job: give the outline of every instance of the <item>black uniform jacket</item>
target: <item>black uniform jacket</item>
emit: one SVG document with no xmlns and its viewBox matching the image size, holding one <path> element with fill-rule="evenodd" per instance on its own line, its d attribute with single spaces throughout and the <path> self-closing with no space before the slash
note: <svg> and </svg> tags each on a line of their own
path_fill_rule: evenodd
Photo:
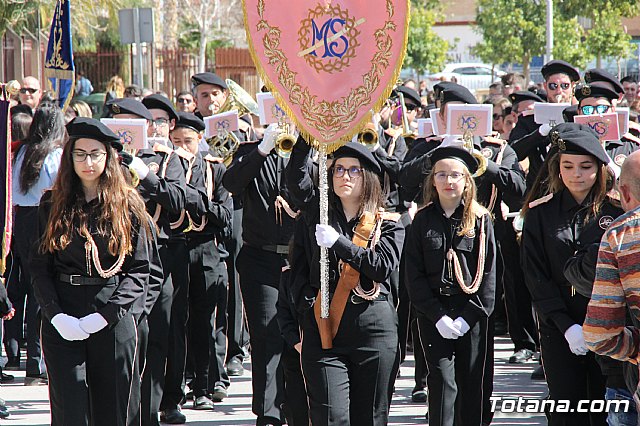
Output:
<svg viewBox="0 0 640 426">
<path fill-rule="evenodd" d="M 541 135 L 538 131 L 540 124 L 535 123 L 533 114 L 524 116 L 520 114 L 518 121 L 509 138 L 509 143 L 517 155 L 519 161 L 529 158 L 529 168 L 527 178 L 527 187 L 532 187 L 538 174 L 541 169 L 547 154 L 550 138 Z"/>
<path fill-rule="evenodd" d="M 577 293 L 573 285 L 565 276 L 565 264 L 576 252 L 594 243 L 599 242 L 610 222 L 622 214 L 622 210 L 607 199 L 602 205 L 598 216 L 585 221 L 589 208 L 589 198 L 580 206 L 568 190 L 564 189 L 545 201 L 549 196 L 538 201 L 542 203 L 531 208 L 525 217 L 522 240 L 522 263 L 526 284 L 530 292 L 542 327 L 556 328 L 563 334 L 571 325 L 583 323 L 589 298 Z"/>
<path fill-rule="evenodd" d="M 39 250 L 41 239 L 48 225 L 48 220 L 51 207 L 51 192 L 44 193 L 38 212 L 38 239 L 32 248 L 30 264 L 36 297 L 45 316 L 50 320 L 59 313 L 65 313 L 65 306 L 78 302 L 59 299 L 57 289 L 58 274 L 79 275 L 86 277 L 100 277 L 92 260 L 91 270 L 87 271 L 85 245 L 86 239 L 76 232 L 67 247 L 63 250 L 43 253 Z M 134 224 L 132 239 L 132 252 L 126 256 L 120 272 L 118 284 L 107 293 L 96 310 L 112 325 L 118 322 L 140 298 L 146 298 L 145 289 L 150 272 L 149 240 L 146 230 L 138 224 Z M 103 269 L 111 268 L 117 261 L 117 256 L 112 256 L 108 250 L 108 240 L 97 233 L 96 222 L 99 201 L 95 199 L 83 206 L 90 221 L 90 232 L 99 250 L 99 259 Z"/>
<path fill-rule="evenodd" d="M 279 213 L 275 207 L 276 200 L 279 195 L 288 203 L 294 212 L 299 209 L 293 202 L 288 192 L 284 176 L 284 170 L 289 160 L 279 157 L 273 150 L 266 158 L 259 152 L 256 143 L 248 143 L 240 145 L 231 165 L 224 175 L 222 182 L 225 188 L 233 194 L 242 194 L 243 210 L 243 241 L 248 245 L 258 248 L 275 245 L 287 245 L 293 232 L 294 220 L 282 209 Z"/>
<path fill-rule="evenodd" d="M 179 158 L 171 148 L 159 144 L 153 149 L 143 149 L 138 151 L 137 155 L 150 169 L 148 175 L 140 181 L 137 189 L 145 201 L 147 212 L 152 216 L 160 214 L 156 222 L 158 228 L 158 241 L 163 245 L 175 233 L 171 230 L 170 223 L 173 215 L 178 215 L 185 207 L 185 180 L 183 168 Z"/>
<path fill-rule="evenodd" d="M 391 287 L 389 280 L 391 273 L 398 267 L 404 239 L 404 229 L 400 223 L 390 220 L 382 220 L 380 238 L 374 248 L 362 248 L 354 244 L 352 240 L 359 217 L 348 221 L 343 212 L 339 198 L 329 193 L 329 224 L 341 235 L 329 252 L 329 286 L 331 295 L 335 290 L 340 275 L 338 264 L 340 260 L 349 264 L 360 273 L 360 282 L 363 289 L 371 289 L 374 281 L 381 284 L 380 294 L 389 294 Z M 304 311 L 313 305 L 320 285 L 320 249 L 315 238 L 315 227 L 319 220 L 319 193 L 309 173 L 308 160 L 309 149 L 294 149 L 287 172 L 287 180 L 290 192 L 295 200 L 306 200 L 301 220 L 306 223 L 297 228 L 294 240 L 294 250 L 303 250 L 306 256 L 293 256 L 291 267 L 292 271 L 292 293 L 299 311 Z"/>
<path fill-rule="evenodd" d="M 424 316 L 434 323 L 445 315 L 453 315 L 450 311 L 453 307 L 456 316 L 462 316 L 471 327 L 481 318 L 486 318 L 493 312 L 495 300 L 496 282 L 496 247 L 493 227 L 490 216 L 486 214 L 481 217 L 476 217 L 475 236 L 458 236 L 458 228 L 462 218 L 463 204 L 448 219 L 437 200 L 418 211 L 407 236 L 405 250 L 405 267 L 407 288 L 411 302 L 419 314 Z M 453 247 L 459 260 L 465 284 L 469 286 L 475 277 L 478 265 L 481 220 L 483 222 L 486 236 L 485 243 L 485 264 L 480 287 L 476 293 L 469 295 L 463 292 L 447 259 L 447 251 Z"/>
<path fill-rule="evenodd" d="M 501 202 L 504 201 L 509 207 L 512 212 L 520 209 L 523 197 L 526 189 L 524 173 L 521 168 L 516 155 L 512 148 L 503 141 L 495 139 L 483 139 L 477 138 L 475 141 L 476 147 L 487 159 L 487 167 L 485 173 L 475 179 L 477 187 L 477 201 L 484 206 L 488 208 L 492 197 L 493 187 L 496 187 L 496 197 L 491 211 L 495 221 L 495 231 L 496 239 L 500 240 L 505 232 L 505 223 L 501 210 Z M 442 138 L 431 138 L 423 142 L 415 142 L 413 150 L 406 156 L 409 160 L 404 163 L 400 175 L 400 183 L 407 194 L 411 195 L 413 200 L 420 203 L 422 199 L 422 188 L 424 180 L 431 170 L 432 166 L 428 155 L 430 151 L 438 147 L 441 142 Z M 500 165 L 496 162 L 502 150 Z"/>
<path fill-rule="evenodd" d="M 407 146 L 405 140 L 401 135 L 394 139 L 391 135 L 380 129 L 379 136 L 379 148 L 372 152 L 382 169 L 386 175 L 384 185 L 389 187 L 383 189 L 388 190 L 387 198 L 385 204 L 386 211 L 403 212 L 409 208 L 405 203 L 398 182 L 398 174 L 401 168 L 402 162 L 407 152 Z M 388 154 L 391 149 L 391 155 Z"/>
</svg>

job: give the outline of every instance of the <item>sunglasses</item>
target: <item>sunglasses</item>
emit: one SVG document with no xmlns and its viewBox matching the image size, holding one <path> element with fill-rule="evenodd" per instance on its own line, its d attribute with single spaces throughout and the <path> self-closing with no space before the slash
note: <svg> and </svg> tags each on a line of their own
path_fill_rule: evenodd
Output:
<svg viewBox="0 0 640 426">
<path fill-rule="evenodd" d="M 178 98 L 177 101 L 179 103 L 184 103 L 189 104 L 193 101 L 191 99 L 187 98 Z"/>
<path fill-rule="evenodd" d="M 607 112 L 610 108 L 610 106 L 608 105 L 598 105 L 594 106 L 590 105 L 585 105 L 580 108 L 581 111 L 583 115 L 591 115 L 595 112 L 599 114 L 603 114 Z"/>
<path fill-rule="evenodd" d="M 558 83 L 548 83 L 548 86 L 550 90 L 555 90 L 560 86 L 562 90 L 566 90 L 572 85 L 569 83 L 560 83 L 558 86 Z"/>
<path fill-rule="evenodd" d="M 362 174 L 362 170 L 363 171 L 361 167 L 353 166 L 349 168 L 346 168 L 340 165 L 334 167 L 334 176 L 335 176 L 339 178 L 343 177 L 347 172 L 350 177 L 350 178 L 355 179 L 359 178 Z"/>
<path fill-rule="evenodd" d="M 18 91 L 22 94 L 26 94 L 27 93 L 32 94 L 36 93 L 39 89 L 31 88 L 22 88 Z"/>
</svg>

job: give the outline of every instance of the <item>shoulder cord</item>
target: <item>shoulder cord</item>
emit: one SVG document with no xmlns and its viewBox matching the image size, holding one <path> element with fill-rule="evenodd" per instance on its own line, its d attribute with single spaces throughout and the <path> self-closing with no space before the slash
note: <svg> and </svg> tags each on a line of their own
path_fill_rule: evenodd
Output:
<svg viewBox="0 0 640 426">
<path fill-rule="evenodd" d="M 487 208 L 489 212 L 493 212 L 497 198 L 498 192 L 497 194 L 497 189 L 495 184 L 492 184 L 492 189 L 489 203 L 488 204 Z M 506 143 L 503 143 L 495 161 L 498 166 L 500 166 L 502 162 L 504 152 L 506 147 Z"/>
<path fill-rule="evenodd" d="M 360 281 L 359 280 L 357 286 L 352 290 L 355 295 L 360 297 L 365 300 L 369 301 L 374 300 L 379 296 L 380 292 L 380 283 L 374 282 L 372 289 L 367 291 L 362 288 Z M 382 218 L 379 214 L 372 232 L 369 248 L 373 249 L 377 243 L 380 237 L 381 232 Z"/>
<path fill-rule="evenodd" d="M 484 215 L 481 219 L 479 245 L 480 243 L 478 258 L 478 263 L 475 276 L 471 286 L 467 286 L 464 282 L 462 271 L 459 260 L 456 253 L 451 246 L 447 253 L 447 259 L 449 262 L 453 261 L 455 275 L 457 282 L 465 294 L 473 294 L 477 292 L 482 282 L 482 277 L 484 273 L 486 251 L 485 240 L 486 242 L 485 224 L 484 226 L 485 219 Z"/>
<path fill-rule="evenodd" d="M 162 169 L 160 173 L 160 178 L 165 178 L 169 160 L 171 155 L 172 154 L 168 154 L 162 164 Z M 159 219 L 161 211 L 161 207 L 160 204 L 156 203 L 156 208 L 153 217 L 153 221 L 157 223 L 158 219 Z"/>
<path fill-rule="evenodd" d="M 174 230 L 181 226 L 183 223 L 187 214 L 185 209 L 181 210 L 179 218 L 174 222 L 170 222 L 170 229 Z M 185 178 L 185 182 L 188 184 L 190 181 L 192 174 L 192 168 L 195 161 L 195 157 L 188 162 L 188 168 L 186 172 Z"/>
<path fill-rule="evenodd" d="M 207 161 L 203 159 L 203 164 L 206 168 L 205 173 L 205 180 L 208 200 L 212 200 L 213 196 L 214 182 L 213 169 L 213 165 Z M 205 227 L 208 221 L 207 216 L 203 216 L 202 220 L 200 224 L 196 223 L 187 212 L 187 215 L 191 223 L 190 230 L 196 232 L 201 232 Z"/>
<path fill-rule="evenodd" d="M 112 267 L 104 271 L 100 262 L 98 248 L 90 233 L 86 233 L 84 237 L 88 240 L 85 244 L 86 259 L 87 271 L 91 277 L 91 259 L 93 262 L 99 275 L 103 278 L 110 278 L 119 273 L 124 262 L 125 258 L 125 254 L 121 252 L 116 262 Z"/>
</svg>

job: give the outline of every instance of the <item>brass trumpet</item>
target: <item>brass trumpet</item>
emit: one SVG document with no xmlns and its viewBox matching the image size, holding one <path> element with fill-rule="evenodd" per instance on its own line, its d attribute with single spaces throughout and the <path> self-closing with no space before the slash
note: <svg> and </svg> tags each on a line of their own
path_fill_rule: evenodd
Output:
<svg viewBox="0 0 640 426">
<path fill-rule="evenodd" d="M 293 149 L 293 148 L 297 141 L 293 134 L 289 133 L 289 125 L 285 124 L 282 128 L 282 132 L 277 136 L 275 143 L 275 147 L 277 155 L 285 159 L 289 158 Z"/>
<path fill-rule="evenodd" d="M 463 145 L 476 160 L 478 163 L 478 167 L 476 172 L 471 176 L 474 178 L 481 176 L 486 170 L 488 162 L 487 159 L 480 151 L 476 150 L 473 144 L 473 139 L 471 131 L 466 131 L 463 137 Z"/>
<path fill-rule="evenodd" d="M 358 135 L 357 139 L 359 143 L 360 143 L 366 147 L 370 150 L 372 150 L 378 142 L 379 138 L 378 131 L 373 123 L 367 123 L 362 130 Z"/>
<path fill-rule="evenodd" d="M 411 147 L 415 141 L 416 138 L 414 133 L 411 129 L 408 120 L 406 112 L 404 96 L 402 92 L 398 92 L 400 103 L 400 108 L 402 108 L 402 128 L 403 132 L 402 135 L 408 148 Z"/>
</svg>

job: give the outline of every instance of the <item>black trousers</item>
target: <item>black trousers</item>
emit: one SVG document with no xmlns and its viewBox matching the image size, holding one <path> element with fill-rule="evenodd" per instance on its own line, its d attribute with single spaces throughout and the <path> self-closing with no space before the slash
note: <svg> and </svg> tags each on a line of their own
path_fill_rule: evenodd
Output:
<svg viewBox="0 0 640 426">
<path fill-rule="evenodd" d="M 241 294 L 239 275 L 236 266 L 236 260 L 242 246 L 242 215 L 243 209 L 235 209 L 233 215 L 233 225 L 231 237 L 225 241 L 225 248 L 229 252 L 229 256 L 225 261 L 227 266 L 228 276 L 227 325 L 226 335 L 227 337 L 227 356 L 226 363 L 235 358 L 242 363 L 245 354 L 243 348 L 247 346 L 249 339 L 245 324 L 245 318 L 244 307 Z"/>
<path fill-rule="evenodd" d="M 260 425 L 269 421 L 281 422 L 285 419 L 281 409 L 281 405 L 284 401 L 284 381 L 280 360 L 284 344 L 276 318 L 277 311 L 276 306 L 279 290 L 279 284 L 282 267 L 286 264 L 283 256 L 252 247 L 244 244 L 237 259 L 236 263 L 240 277 L 240 284 L 245 307 L 250 336 L 252 363 L 252 411 L 259 417 L 256 424 Z"/>
<path fill-rule="evenodd" d="M 508 220 L 506 228 L 507 232 L 500 242 L 501 250 L 504 263 L 504 288 L 505 306 L 508 323 L 508 331 L 516 351 L 523 349 L 535 351 L 538 344 L 538 336 L 536 324 L 533 315 L 531 297 L 525 284 L 525 280 L 520 261 L 520 248 L 517 242 L 515 232 L 512 226 L 512 220 Z"/>
<path fill-rule="evenodd" d="M 203 242 L 189 241 L 188 246 L 190 260 L 189 269 L 190 338 L 189 345 L 189 350 L 193 357 L 194 365 L 194 378 L 190 386 L 194 393 L 194 397 L 205 395 L 212 390 L 217 383 L 228 387 L 230 383 L 225 367 L 226 350 L 226 335 L 227 281 L 225 264 L 221 260 L 214 240 Z"/>
<path fill-rule="evenodd" d="M 335 425 L 366 425 L 379 426 L 387 424 L 394 383 L 399 366 L 399 354 L 397 330 L 397 313 L 389 301 L 380 300 L 356 304 L 348 301 L 336 335 L 333 341 L 333 348 L 328 350 L 322 349 L 319 335 L 312 309 L 308 310 L 303 321 L 303 335 L 302 366 L 308 393 L 311 422 L 314 426 Z"/>
<path fill-rule="evenodd" d="M 184 379 L 185 373 L 188 312 L 189 256 L 186 241 L 172 242 L 168 245 L 172 263 L 170 271 L 173 290 L 171 305 L 171 313 L 168 338 L 169 342 L 166 362 L 165 381 L 160 410 L 175 409 L 181 403 L 185 395 L 184 388 L 185 384 Z M 163 333 L 167 334 L 166 328 Z"/>
<path fill-rule="evenodd" d="M 412 308 L 410 328 L 412 336 L 414 351 L 415 366 L 414 367 L 414 379 L 415 383 L 413 391 L 427 388 L 426 378 L 427 376 L 427 368 L 423 350 L 420 344 L 420 338 L 415 311 Z"/>
<path fill-rule="evenodd" d="M 129 417 L 135 425 L 140 425 L 142 422 L 142 391 L 142 377 L 144 373 L 148 346 L 148 334 L 149 336 L 148 320 L 144 313 L 140 318 L 136 320 L 137 325 L 138 347 L 136 355 L 134 373 L 132 380 L 132 387 L 136 387 L 141 390 L 133 394 L 129 406 Z"/>
<path fill-rule="evenodd" d="M 49 392 L 52 426 L 80 426 L 84 425 L 101 426 L 115 426 L 136 424 L 128 417 L 130 401 L 136 401 L 139 387 L 135 386 L 137 339 L 136 321 L 129 312 L 116 324 L 105 328 L 82 341 L 68 341 L 62 338 L 49 320 L 43 321 L 41 331 L 42 343 L 49 379 Z M 58 294 L 63 312 L 72 316 L 81 317 L 96 311 L 97 300 L 106 300 L 105 293 L 109 293 L 109 287 L 85 286 L 71 286 L 67 284 L 58 284 Z"/>
<path fill-rule="evenodd" d="M 37 238 L 35 234 L 37 219 L 37 207 L 17 207 L 15 212 L 14 235 L 11 250 L 13 258 L 12 272 L 9 276 L 9 282 L 7 288 L 9 297 L 16 308 L 16 315 L 12 320 L 5 323 L 5 347 L 9 347 L 6 354 L 10 357 L 20 357 L 19 341 L 23 335 L 23 318 L 26 319 L 26 331 L 27 353 L 26 374 L 31 375 L 39 375 L 45 371 L 45 364 L 42 355 L 39 332 L 40 328 L 40 309 L 34 294 L 30 273 L 26 265 L 28 260 L 31 247 Z"/>
<path fill-rule="evenodd" d="M 603 400 L 605 394 L 606 380 L 602 373 L 593 353 L 589 352 L 583 356 L 574 355 L 562 333 L 556 328 L 540 324 L 540 333 L 541 356 L 549 391 L 549 399 L 556 400 L 571 400 L 571 408 L 575 409 L 579 400 Z M 603 426 L 607 424 L 606 419 L 608 413 L 547 413 L 549 426 Z"/>
<path fill-rule="evenodd" d="M 488 339 L 486 317 L 480 320 L 463 336 L 455 340 L 443 338 L 437 330 L 434 323 L 422 316 L 418 316 L 417 321 L 420 336 L 420 340 L 427 364 L 428 372 L 427 376 L 429 415 L 429 426 L 480 426 L 483 420 L 485 367 L 486 362 L 493 362 L 493 352 L 489 353 L 487 349 Z M 457 315 L 452 312 L 449 316 L 456 319 Z"/>
<path fill-rule="evenodd" d="M 307 395 L 304 379 L 301 367 L 301 362 L 300 355 L 296 349 L 286 345 L 281 356 L 281 362 L 283 367 L 285 387 L 285 395 L 284 410 L 288 426 L 309 426 L 310 422 Z"/>
</svg>

